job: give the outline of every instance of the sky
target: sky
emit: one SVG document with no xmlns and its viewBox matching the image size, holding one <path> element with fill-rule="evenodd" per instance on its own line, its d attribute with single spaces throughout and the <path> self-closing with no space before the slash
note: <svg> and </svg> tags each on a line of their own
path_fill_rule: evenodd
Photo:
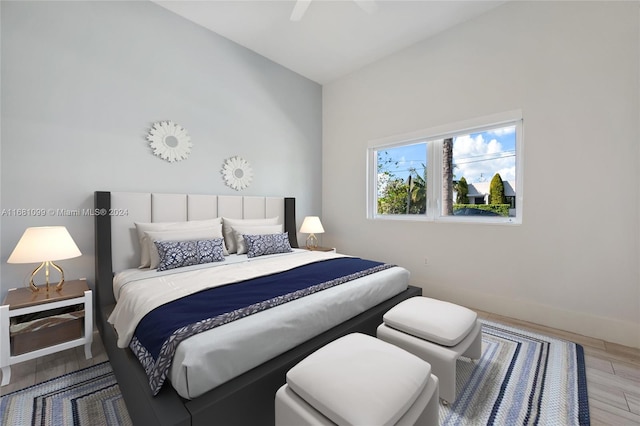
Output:
<svg viewBox="0 0 640 426">
<path fill-rule="evenodd" d="M 454 179 L 457 180 L 464 176 L 468 183 L 490 181 L 496 173 L 500 173 L 502 180 L 515 182 L 515 126 L 511 126 L 492 130 L 455 137 L 453 147 Z M 415 144 L 408 146 L 384 150 L 399 164 L 389 166 L 388 170 L 397 176 L 406 179 L 410 169 L 414 168 L 418 173 L 422 174 L 424 170 L 423 164 L 427 164 L 426 157 L 426 144 Z"/>
</svg>

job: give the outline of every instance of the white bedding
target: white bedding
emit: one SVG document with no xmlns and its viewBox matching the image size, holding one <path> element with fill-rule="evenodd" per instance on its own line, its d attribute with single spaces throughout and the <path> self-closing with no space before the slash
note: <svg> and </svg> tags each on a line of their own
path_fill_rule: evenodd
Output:
<svg viewBox="0 0 640 426">
<path fill-rule="evenodd" d="M 178 346 L 169 375 L 172 385 L 183 398 L 194 398 L 329 329 L 399 293 L 407 288 L 410 275 L 405 268 L 393 267 L 270 309 L 193 336 L 183 342 Z M 290 254 L 269 256 L 249 260 L 240 256 L 229 256 L 224 265 L 208 268 L 182 268 L 186 272 L 165 274 L 147 270 L 129 270 L 117 275 L 114 281 L 114 293 L 119 300 L 109 320 L 117 328 L 120 345 L 126 346 L 139 320 L 151 309 L 170 297 L 169 293 L 183 295 L 228 282 L 235 282 L 253 276 L 290 268 L 318 260 L 344 256 L 339 254 L 297 250 Z M 213 274 L 223 278 L 212 279 Z M 160 277 L 153 281 L 149 276 Z"/>
<path fill-rule="evenodd" d="M 154 309 L 173 300 L 207 289 L 252 278 L 286 270 L 319 260 L 345 256 L 337 253 L 300 250 L 289 253 L 248 259 L 244 256 L 228 256 L 224 262 L 217 262 L 186 268 L 180 268 L 159 272 L 154 269 L 126 270 L 116 275 L 114 279 L 114 294 L 118 303 L 108 320 L 116 329 L 118 336 L 118 346 L 124 348 L 128 346 L 138 324 L 143 317 Z"/>
</svg>

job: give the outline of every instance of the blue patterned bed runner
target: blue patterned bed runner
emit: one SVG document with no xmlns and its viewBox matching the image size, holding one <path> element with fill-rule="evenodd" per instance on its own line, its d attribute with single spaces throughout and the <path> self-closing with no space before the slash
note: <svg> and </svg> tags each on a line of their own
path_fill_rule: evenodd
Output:
<svg viewBox="0 0 640 426">
<path fill-rule="evenodd" d="M 167 376 L 177 345 L 188 337 L 247 316 L 317 292 L 394 266 L 364 259 L 348 257 L 318 261 L 285 271 L 240 282 L 209 289 L 184 297 L 161 306 L 148 313 L 140 322 L 130 343 L 130 347 L 142 364 L 149 378 L 149 383 L 154 396 L 158 393 Z"/>
</svg>

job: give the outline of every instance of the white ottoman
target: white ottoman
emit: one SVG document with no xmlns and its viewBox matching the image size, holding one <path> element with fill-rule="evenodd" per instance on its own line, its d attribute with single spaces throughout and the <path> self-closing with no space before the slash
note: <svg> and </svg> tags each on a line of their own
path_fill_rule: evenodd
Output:
<svg viewBox="0 0 640 426">
<path fill-rule="evenodd" d="M 377 337 L 412 353 L 431 364 L 432 372 L 439 378 L 439 396 L 446 402 L 453 402 L 456 398 L 456 360 L 462 356 L 478 360 L 482 353 L 482 341 L 481 324 L 477 319 L 476 313 L 464 307 L 451 303 L 425 297 L 418 296 L 403 301 L 388 311 L 383 317 L 383 323 L 377 328 Z"/>
<path fill-rule="evenodd" d="M 332 425 L 407 425 L 438 426 L 438 379 L 433 375 L 429 364 L 404 350 L 367 335 L 354 333 L 333 341 L 305 358 L 287 373 L 287 383 L 277 391 L 275 401 L 275 426 Z"/>
</svg>

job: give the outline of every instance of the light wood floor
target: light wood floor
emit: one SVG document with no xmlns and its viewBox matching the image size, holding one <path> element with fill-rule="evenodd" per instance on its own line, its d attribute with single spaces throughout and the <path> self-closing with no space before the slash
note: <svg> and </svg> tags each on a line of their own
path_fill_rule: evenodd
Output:
<svg viewBox="0 0 640 426">
<path fill-rule="evenodd" d="M 640 349 L 631 348 L 608 342 L 497 315 L 479 311 L 480 318 L 572 341 L 583 346 L 585 352 L 591 425 L 617 426 L 640 425 Z M 97 332 L 94 334 L 93 359 L 85 360 L 83 346 L 18 364 L 12 366 L 11 384 L 0 388 L 0 395 L 24 388 L 58 376 L 105 361 L 107 357 Z"/>
</svg>

